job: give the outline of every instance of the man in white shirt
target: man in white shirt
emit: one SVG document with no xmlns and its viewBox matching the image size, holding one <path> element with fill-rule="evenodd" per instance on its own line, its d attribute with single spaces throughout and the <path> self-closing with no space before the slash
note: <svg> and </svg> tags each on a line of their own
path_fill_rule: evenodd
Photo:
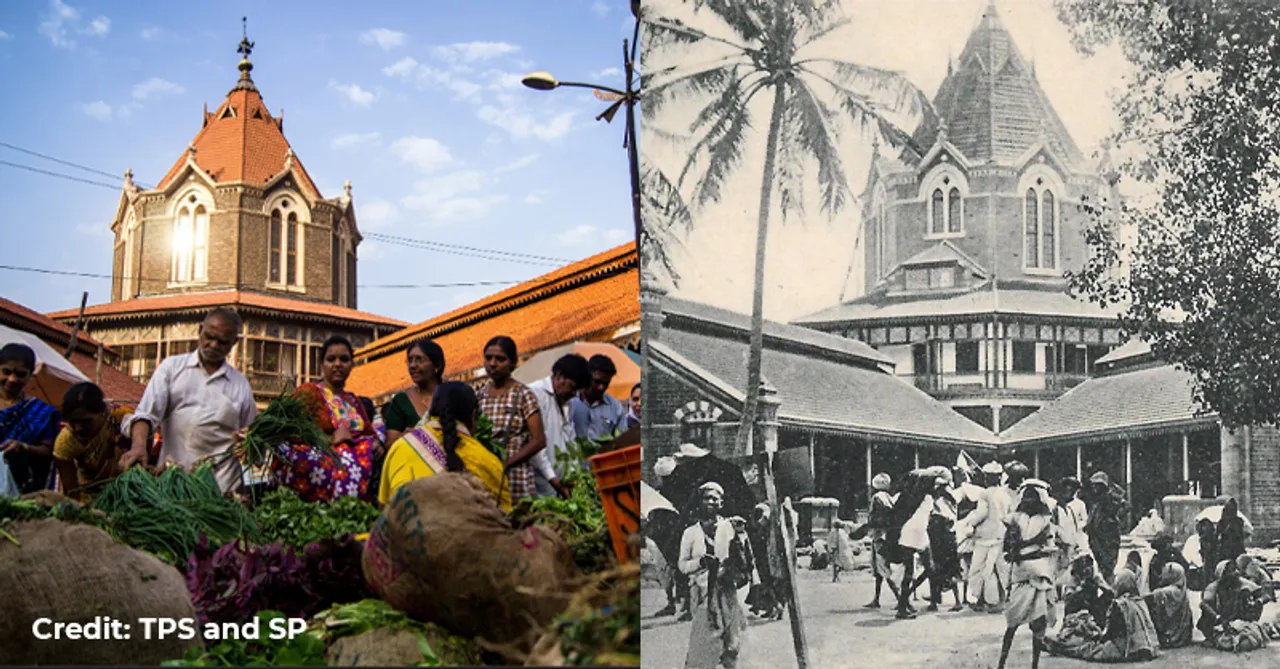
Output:
<svg viewBox="0 0 1280 669">
<path fill-rule="evenodd" d="M 209 313 L 200 326 L 197 352 L 166 358 L 155 370 L 136 411 L 122 425 L 122 434 L 132 439 L 132 449 L 120 459 L 121 472 L 138 462 L 145 463 L 152 432 L 158 426 L 163 436 L 160 463 L 170 460 L 189 469 L 208 457 L 213 462 L 218 483 L 223 492 L 238 490 L 242 484 L 243 473 L 241 465 L 230 452 L 237 432 L 248 427 L 257 414 L 251 387 L 243 375 L 226 361 L 239 339 L 243 320 L 232 309 L 218 308 Z"/>
<path fill-rule="evenodd" d="M 561 482 L 555 467 L 555 453 L 563 453 L 566 446 L 575 440 L 575 430 L 570 411 L 570 400 L 591 381 L 587 360 L 578 354 L 569 354 L 559 359 L 553 366 L 551 375 L 529 385 L 538 401 L 540 412 L 543 418 L 546 446 L 533 457 L 535 484 L 539 495 L 568 497 L 569 492 Z"/>
<path fill-rule="evenodd" d="M 968 593 L 974 595 L 978 600 L 970 606 L 975 612 L 999 611 L 1002 603 L 1001 582 L 999 578 L 1001 555 L 1006 528 L 1004 521 L 1013 512 L 1014 500 L 1009 488 L 999 482 L 1005 468 L 995 461 L 985 464 L 981 470 L 987 484 L 974 511 L 957 523 L 957 535 L 972 531 L 973 543 L 973 556 L 968 578 Z"/>
</svg>

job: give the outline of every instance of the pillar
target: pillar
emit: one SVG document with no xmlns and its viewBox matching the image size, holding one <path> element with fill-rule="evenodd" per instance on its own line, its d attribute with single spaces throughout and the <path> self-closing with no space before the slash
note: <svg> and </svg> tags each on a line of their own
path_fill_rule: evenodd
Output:
<svg viewBox="0 0 1280 669">
<path fill-rule="evenodd" d="M 649 343 L 659 341 L 664 320 L 663 307 L 663 300 L 665 293 L 652 273 L 645 268 L 640 273 L 641 333 L 641 372 L 642 394 L 641 429 L 642 441 L 652 433 L 654 411 L 656 407 L 652 357 Z M 652 463 L 662 452 L 641 459 L 645 462 Z"/>
<path fill-rule="evenodd" d="M 1033 465 L 1034 477 L 1038 479 L 1041 478 L 1040 469 L 1040 449 L 1036 448 L 1033 452 Z"/>
<path fill-rule="evenodd" d="M 1132 494 L 1132 438 L 1126 438 L 1124 447 L 1125 473 L 1125 493 L 1130 505 L 1131 517 L 1145 515 L 1145 509 L 1137 509 L 1132 506 L 1133 499 Z"/>
<path fill-rule="evenodd" d="M 914 469 L 920 469 L 920 457 L 918 445 L 913 448 L 913 453 Z"/>
<path fill-rule="evenodd" d="M 872 480 L 874 475 L 873 470 L 872 458 L 873 450 L 873 445 L 871 441 L 866 441 L 866 463 L 865 468 L 866 486 L 869 501 L 872 494 Z"/>
<path fill-rule="evenodd" d="M 760 388 L 757 421 L 757 434 L 759 434 L 763 452 L 768 453 L 772 456 L 778 449 L 778 432 L 779 424 L 777 419 L 781 401 L 777 398 L 778 391 L 762 376 Z M 753 443 L 752 448 L 753 452 L 760 452 Z"/>
<path fill-rule="evenodd" d="M 816 432 L 810 432 L 809 455 L 809 466 L 811 479 L 814 484 L 815 494 L 817 491 L 817 486 L 815 461 L 816 441 Z"/>
<path fill-rule="evenodd" d="M 1189 435 L 1184 432 L 1181 436 L 1182 470 L 1182 479 L 1185 483 L 1190 481 L 1189 454 Z"/>
<path fill-rule="evenodd" d="M 1082 462 L 1082 446 L 1078 444 L 1075 449 L 1076 463 L 1076 478 L 1082 482 L 1084 481 Z"/>
</svg>

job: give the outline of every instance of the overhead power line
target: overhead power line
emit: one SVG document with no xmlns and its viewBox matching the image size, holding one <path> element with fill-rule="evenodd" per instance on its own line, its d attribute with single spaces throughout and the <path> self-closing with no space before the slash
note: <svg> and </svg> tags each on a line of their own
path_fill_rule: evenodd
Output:
<svg viewBox="0 0 1280 669">
<path fill-rule="evenodd" d="M 522 282 L 518 281 L 474 281 L 468 282 L 417 284 L 358 284 L 357 288 L 394 289 L 433 289 L 513 285 Z M 6 265 L 0 265 L 0 270 L 18 272 L 110 280 L 116 277 L 107 274 Z M 213 289 L 242 289 L 248 284 L 240 284 L 209 282 L 200 286 Z M 168 278 L 118 277 L 122 281 L 134 281 L 150 283 L 170 283 Z M 333 285 L 328 283 L 322 284 L 309 283 L 306 287 L 327 288 Z"/>
<path fill-rule="evenodd" d="M 52 162 L 84 171 L 113 179 L 123 179 L 123 173 L 115 174 L 95 168 L 51 156 L 5 142 L 0 142 L 0 147 L 16 151 Z M 147 188 L 151 186 L 140 182 L 136 182 L 140 187 Z M 117 188 L 120 186 L 116 185 L 112 188 Z"/>
<path fill-rule="evenodd" d="M 0 160 L 0 165 L 2 165 L 44 175 L 95 186 L 104 187 L 113 190 L 118 190 L 120 186 L 105 183 L 71 175 L 41 169 L 26 165 Z"/>
</svg>

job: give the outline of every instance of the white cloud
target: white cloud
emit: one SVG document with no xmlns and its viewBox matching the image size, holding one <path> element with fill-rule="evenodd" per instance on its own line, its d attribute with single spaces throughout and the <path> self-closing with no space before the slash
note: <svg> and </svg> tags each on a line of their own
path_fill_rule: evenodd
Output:
<svg viewBox="0 0 1280 669">
<path fill-rule="evenodd" d="M 166 30 L 160 27 L 154 26 L 149 26 L 140 31 L 140 36 L 143 40 L 150 41 L 159 41 L 169 36 Z"/>
<path fill-rule="evenodd" d="M 6 40 L 11 39 L 11 35 L 6 32 L 2 30 L 0 30 L 0 40 Z"/>
<path fill-rule="evenodd" d="M 384 28 L 379 28 L 366 31 L 361 36 L 362 43 L 377 45 L 385 51 L 389 51 L 404 44 L 406 40 L 406 35 L 405 33 Z"/>
<path fill-rule="evenodd" d="M 372 92 L 363 89 L 359 86 L 355 84 L 340 84 L 335 81 L 331 81 L 329 86 L 343 95 L 352 103 L 358 106 L 368 106 L 376 99 L 376 95 Z"/>
<path fill-rule="evenodd" d="M 406 78 L 413 74 L 419 68 L 419 63 L 411 57 L 405 57 L 394 64 L 383 69 L 383 73 L 387 76 L 395 77 Z"/>
<path fill-rule="evenodd" d="M 399 212 L 396 206 L 392 203 L 381 200 L 372 200 L 358 205 L 358 219 L 362 228 L 369 230 L 378 230 L 387 228 L 398 219 Z"/>
<path fill-rule="evenodd" d="M 80 105 L 81 111 L 87 115 L 100 121 L 107 121 L 111 120 L 113 113 L 112 107 L 104 101 L 99 100 L 94 102 Z"/>
<path fill-rule="evenodd" d="M 621 77 L 624 73 L 620 68 L 614 67 L 610 67 L 592 73 L 591 76 L 595 79 L 603 79 L 608 78 Z"/>
<path fill-rule="evenodd" d="M 516 90 L 523 87 L 522 80 L 525 75 L 516 73 L 505 72 L 497 70 L 489 70 L 484 75 L 489 81 L 488 88 L 492 90 Z"/>
<path fill-rule="evenodd" d="M 517 52 L 521 50 L 519 46 L 503 42 L 492 42 L 474 41 L 476 42 L 458 43 L 436 47 L 433 51 L 436 56 L 446 61 L 453 63 L 458 62 L 469 63 L 486 60 Z"/>
<path fill-rule="evenodd" d="M 331 143 L 331 148 L 339 150 L 376 145 L 380 140 L 380 133 L 376 132 L 369 133 L 349 133 L 341 135 L 333 139 Z"/>
<path fill-rule="evenodd" d="M 104 36 L 108 34 L 110 30 L 110 20 L 106 17 L 99 16 L 93 20 L 85 31 L 86 32 L 91 35 L 100 36 Z"/>
<path fill-rule="evenodd" d="M 434 222 L 455 222 L 477 220 L 488 216 L 494 207 L 507 199 L 505 195 L 486 193 L 487 180 L 482 172 L 472 170 L 456 172 L 439 177 L 420 181 L 414 184 L 414 192 L 401 199 L 401 205 L 406 209 L 422 212 Z"/>
<path fill-rule="evenodd" d="M 367 240 L 361 243 L 357 252 L 359 261 L 375 261 L 384 258 L 389 255 L 390 248 L 386 245 L 375 241 Z"/>
<path fill-rule="evenodd" d="M 592 12 L 601 17 L 606 16 L 610 13 L 611 7 L 602 0 L 596 0 L 591 7 Z"/>
<path fill-rule="evenodd" d="M 523 157 L 494 170 L 494 174 L 498 174 L 518 170 L 531 165 L 541 157 L 537 154 L 532 154 Z"/>
<path fill-rule="evenodd" d="M 556 241 L 563 246 L 584 246 L 593 242 L 602 241 L 611 244 L 620 244 L 628 239 L 628 233 L 622 230 L 616 229 L 601 230 L 592 225 L 582 224 L 564 231 L 556 236 Z"/>
<path fill-rule="evenodd" d="M 136 100 L 145 100 L 153 96 L 174 95 L 178 95 L 185 92 L 183 87 L 179 85 L 157 77 L 153 77 L 147 81 L 134 85 L 132 91 L 132 97 Z"/>
<path fill-rule="evenodd" d="M 543 195 L 545 194 L 541 191 L 536 191 L 528 194 L 523 200 L 524 203 L 528 205 L 539 205 L 544 204 Z"/>
<path fill-rule="evenodd" d="M 453 163 L 453 157 L 449 148 L 435 139 L 415 136 L 408 136 L 397 140 L 391 147 L 392 153 L 403 162 L 413 165 L 423 172 L 432 172 L 437 171 Z"/>
<path fill-rule="evenodd" d="M 74 25 L 79 22 L 80 14 L 78 10 L 58 0 L 52 0 L 50 13 L 39 26 L 39 33 L 48 38 L 55 47 L 70 49 L 75 48 L 75 42 L 69 35 L 70 31 L 68 24 Z"/>
<path fill-rule="evenodd" d="M 544 119 L 537 118 L 529 111 L 513 106 L 501 108 L 486 104 L 477 111 L 477 116 L 483 121 L 507 131 L 511 135 L 519 139 L 534 138 L 549 141 L 562 137 L 572 129 L 575 112 L 563 112 Z"/>
</svg>

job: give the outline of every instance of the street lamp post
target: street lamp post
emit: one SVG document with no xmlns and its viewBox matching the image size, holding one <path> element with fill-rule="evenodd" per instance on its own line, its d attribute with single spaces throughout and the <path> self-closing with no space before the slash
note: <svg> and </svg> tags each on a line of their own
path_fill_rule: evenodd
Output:
<svg viewBox="0 0 1280 669">
<path fill-rule="evenodd" d="M 641 194 L 639 160 L 635 114 L 635 104 L 640 100 L 641 92 L 636 86 L 635 63 L 640 25 L 639 2 L 632 1 L 632 12 L 636 19 L 632 39 L 623 41 L 623 60 L 625 80 L 625 90 L 597 84 L 559 81 L 552 74 L 543 71 L 531 73 L 522 79 L 523 85 L 534 90 L 548 91 L 563 87 L 587 88 L 594 90 L 597 98 L 613 103 L 595 118 L 610 123 L 619 110 L 625 107 L 626 121 L 624 147 L 628 151 L 633 211 L 634 234 L 638 254 L 642 246 Z"/>
</svg>

